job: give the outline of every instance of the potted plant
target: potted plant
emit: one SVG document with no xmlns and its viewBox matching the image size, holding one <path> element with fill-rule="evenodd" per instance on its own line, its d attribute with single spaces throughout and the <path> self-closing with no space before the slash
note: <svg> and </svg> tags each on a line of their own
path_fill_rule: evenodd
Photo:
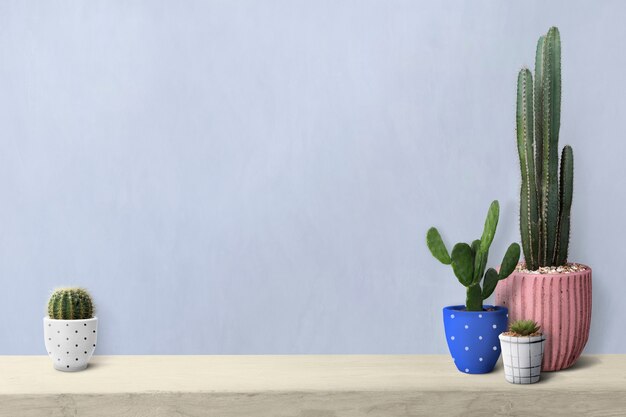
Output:
<svg viewBox="0 0 626 417">
<path fill-rule="evenodd" d="M 91 296 L 84 288 L 62 288 L 54 291 L 50 297 L 48 304 L 48 317 L 43 317 L 45 345 L 49 356 L 52 360 L 55 369 L 62 371 L 79 371 L 85 369 L 96 347 L 98 318 L 94 316 L 94 306 Z"/>
<path fill-rule="evenodd" d="M 517 320 L 511 324 L 508 332 L 501 333 L 499 337 L 501 344 L 505 375 L 506 381 L 517 384 L 529 384 L 539 382 L 546 337 L 539 331 L 540 327 L 534 320 Z"/>
<path fill-rule="evenodd" d="M 591 319 L 592 284 L 592 272 L 589 266 L 578 263 L 568 263 L 568 249 L 570 237 L 570 218 L 573 188 L 573 154 L 571 146 L 565 146 L 561 153 L 559 173 L 558 145 L 560 121 L 561 70 L 561 48 L 559 30 L 553 26 L 545 36 L 541 36 L 537 44 L 534 87 L 531 71 L 525 68 L 519 72 L 517 84 L 517 142 L 521 171 L 520 225 L 522 246 L 525 260 L 496 291 L 496 303 L 507 307 L 512 321 L 531 315 L 542 324 L 543 331 L 548 337 L 543 365 L 543 371 L 559 370 L 572 366 L 581 353 L 588 339 Z"/>
<path fill-rule="evenodd" d="M 475 374 L 492 372 L 500 354 L 498 334 L 507 328 L 508 318 L 507 309 L 499 306 L 483 305 L 483 301 L 492 294 L 499 281 L 507 278 L 517 265 L 520 255 L 520 246 L 513 242 L 507 249 L 499 272 L 492 268 L 485 271 L 489 250 L 495 234 L 499 217 L 499 204 L 497 200 L 491 203 L 485 222 L 481 238 L 473 241 L 471 245 L 466 243 L 457 243 L 449 254 L 437 229 L 433 227 L 427 231 L 427 245 L 433 256 L 445 265 L 451 265 L 454 273 L 460 283 L 465 286 L 467 295 L 465 305 L 451 305 L 443 308 L 444 326 L 448 347 L 457 368 L 461 372 Z"/>
</svg>

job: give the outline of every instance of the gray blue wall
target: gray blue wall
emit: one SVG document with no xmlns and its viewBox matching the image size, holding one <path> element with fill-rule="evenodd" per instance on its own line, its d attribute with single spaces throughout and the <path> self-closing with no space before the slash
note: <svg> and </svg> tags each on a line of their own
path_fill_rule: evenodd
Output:
<svg viewBox="0 0 626 417">
<path fill-rule="evenodd" d="M 440 308 L 464 301 L 464 291 L 449 270 L 434 260 L 424 246 L 426 228 L 438 224 L 449 242 L 477 238 L 490 200 L 499 199 L 503 209 L 490 263 L 497 264 L 509 242 L 519 239 L 517 224 L 519 178 L 514 125 L 515 80 L 519 67 L 532 66 L 536 39 L 552 25 L 559 25 L 563 40 L 563 100 L 561 144 L 573 144 L 576 164 L 571 258 L 594 266 L 594 312 L 589 352 L 626 353 L 622 319 L 617 313 L 626 294 L 624 271 L 624 214 L 626 76 L 626 4 L 618 2 L 386 1 L 4 1 L 0 7 L 0 354 L 43 354 L 43 307 L 51 290 L 58 285 L 85 285 L 96 297 L 101 328 L 98 354 L 196 353 L 446 353 Z"/>
</svg>

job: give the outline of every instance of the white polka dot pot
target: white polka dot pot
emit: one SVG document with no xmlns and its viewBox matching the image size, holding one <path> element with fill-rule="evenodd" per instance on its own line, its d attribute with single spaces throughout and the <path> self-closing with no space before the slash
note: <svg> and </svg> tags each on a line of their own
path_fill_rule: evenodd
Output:
<svg viewBox="0 0 626 417">
<path fill-rule="evenodd" d="M 518 384 L 530 384 L 539 382 L 546 338 L 545 335 L 518 337 L 501 334 L 499 337 L 501 344 L 505 375 L 506 380 L 511 383 Z"/>
<path fill-rule="evenodd" d="M 43 319 L 44 325 L 44 335 L 45 345 L 49 356 L 53 362 L 54 368 L 61 371 L 79 371 L 85 369 L 96 347 L 97 339 L 97 329 L 98 319 L 95 317 L 90 319 L 78 320 L 57 320 L 46 317 Z"/>
</svg>

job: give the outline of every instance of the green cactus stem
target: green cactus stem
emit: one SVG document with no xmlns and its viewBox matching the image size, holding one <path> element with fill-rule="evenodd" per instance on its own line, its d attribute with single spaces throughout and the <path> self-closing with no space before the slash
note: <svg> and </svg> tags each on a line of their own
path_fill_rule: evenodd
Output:
<svg viewBox="0 0 626 417">
<path fill-rule="evenodd" d="M 536 143 L 535 148 L 535 163 L 536 175 L 534 179 L 537 191 L 541 188 L 541 183 L 543 163 L 543 119 L 541 116 L 543 113 L 543 51 L 545 36 L 541 36 L 538 41 L 536 50 L 535 63 L 534 100 L 531 96 L 529 99 L 531 106 L 534 104 L 534 110 L 535 114 L 540 116 L 534 118 L 534 126 L 535 132 L 534 139 Z M 541 193 L 537 193 L 539 208 L 541 205 Z"/>
<path fill-rule="evenodd" d="M 462 242 L 455 244 L 450 256 L 437 229 L 433 227 L 427 231 L 427 245 L 432 255 L 442 263 L 451 265 L 454 273 L 460 283 L 466 287 L 466 311 L 483 311 L 483 306 L 482 302 L 492 294 L 499 280 L 507 278 L 518 263 L 520 255 L 520 246 L 516 243 L 512 243 L 506 252 L 499 273 L 490 268 L 485 272 L 490 247 L 496 232 L 499 216 L 499 204 L 497 200 L 491 203 L 485 222 L 481 239 L 474 240 L 471 245 Z M 482 289 L 480 284 L 483 280 Z"/>
<path fill-rule="evenodd" d="M 539 249 L 539 208 L 533 146 L 533 132 L 534 126 L 532 88 L 532 77 L 529 69 L 521 69 L 518 78 L 517 111 L 517 142 L 522 178 L 522 183 L 520 195 L 520 226 L 523 236 L 528 237 L 522 240 L 522 245 L 526 261 L 531 265 L 536 266 L 539 260 L 537 256 Z"/>
<path fill-rule="evenodd" d="M 510 245 L 505 254 L 503 260 L 501 264 L 499 274 L 498 272 L 499 279 L 504 279 L 510 275 L 515 269 L 518 263 L 520 256 L 520 246 L 516 243 Z"/>
<path fill-rule="evenodd" d="M 483 311 L 483 305 L 482 303 L 483 299 L 480 285 L 474 284 L 467 287 L 466 294 L 466 311 Z"/>
<path fill-rule="evenodd" d="M 560 59 L 560 41 L 558 29 L 551 28 L 545 38 L 543 49 L 543 106 L 543 162 L 541 187 L 542 191 L 542 257 L 539 262 L 554 264 L 554 253 L 557 240 L 559 200 L 558 175 L 558 144 L 560 121 L 561 82 Z"/>
<path fill-rule="evenodd" d="M 569 146 L 565 146 L 562 151 L 560 171 L 560 198 L 559 221 L 559 239 L 557 249 L 557 264 L 560 265 L 567 263 L 570 231 L 570 218 L 573 188 L 573 149 Z"/>
<path fill-rule="evenodd" d="M 474 258 L 473 251 L 469 245 L 461 242 L 456 244 L 453 249 L 451 256 L 452 261 L 451 264 L 455 275 L 461 284 L 465 286 L 470 286 L 473 280 L 474 264 L 473 266 Z"/>
<path fill-rule="evenodd" d="M 88 319 L 94 317 L 94 305 L 91 296 L 85 289 L 79 288 L 62 288 L 54 291 L 50 297 L 48 303 L 48 314 L 51 319 L 64 320 L 75 320 Z"/>
<path fill-rule="evenodd" d="M 522 179 L 520 198 L 520 229 L 525 260 L 527 269 L 535 270 L 542 266 L 558 266 L 566 263 L 569 243 L 569 225 L 573 176 L 573 157 L 570 146 L 563 150 L 559 175 L 558 143 L 560 126 L 561 95 L 561 46 L 559 30 L 553 26 L 545 36 L 539 38 L 536 51 L 534 89 L 531 73 L 526 68 L 520 71 L 517 84 L 517 143 Z"/>
<path fill-rule="evenodd" d="M 427 245 L 433 256 L 437 259 L 442 263 L 446 265 L 451 265 L 451 258 L 438 230 L 434 227 L 431 227 L 427 233 Z"/>
<path fill-rule="evenodd" d="M 477 248 L 474 263 L 474 275 L 472 283 L 476 284 L 480 282 L 484 274 L 488 258 L 490 247 L 496 232 L 499 216 L 499 202 L 495 199 L 490 205 L 484 225 L 483 232 L 480 241 L 480 243 Z"/>
<path fill-rule="evenodd" d="M 496 287 L 499 280 L 499 276 L 497 271 L 493 268 L 489 268 L 485 274 L 485 276 L 481 296 L 483 300 L 487 298 L 492 294 Z"/>
</svg>

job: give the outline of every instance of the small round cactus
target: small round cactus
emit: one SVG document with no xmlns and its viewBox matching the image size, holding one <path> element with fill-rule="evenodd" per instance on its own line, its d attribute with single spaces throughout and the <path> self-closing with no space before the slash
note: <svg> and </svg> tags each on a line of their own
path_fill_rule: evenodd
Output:
<svg viewBox="0 0 626 417">
<path fill-rule="evenodd" d="M 539 332 L 540 326 L 535 321 L 531 320 L 517 320 L 510 325 L 510 332 L 514 333 L 518 336 L 527 336 L 532 335 Z"/>
<path fill-rule="evenodd" d="M 93 318 L 94 314 L 94 305 L 90 295 L 85 289 L 79 288 L 61 288 L 54 291 L 50 297 L 48 304 L 48 314 L 51 319 L 64 320 L 80 320 Z"/>
</svg>

